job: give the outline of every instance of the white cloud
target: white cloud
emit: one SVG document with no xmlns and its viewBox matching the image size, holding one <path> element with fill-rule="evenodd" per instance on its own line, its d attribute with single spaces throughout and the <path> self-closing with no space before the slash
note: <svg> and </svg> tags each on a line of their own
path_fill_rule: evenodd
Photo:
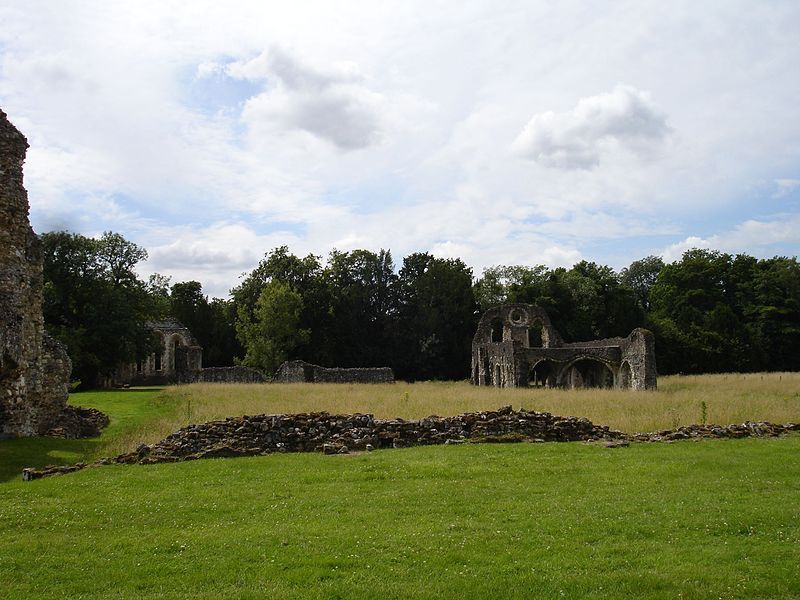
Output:
<svg viewBox="0 0 800 600">
<path fill-rule="evenodd" d="M 268 251 L 288 243 L 296 252 L 303 252 L 306 243 L 291 231 L 277 231 L 261 235 L 249 224 L 237 222 L 218 222 L 205 227 L 168 227 L 157 225 L 141 231 L 137 243 L 147 248 L 149 253 L 149 259 L 137 269 L 143 274 L 155 272 L 171 275 L 174 282 L 190 280 L 201 280 L 205 294 L 217 297 L 227 297 L 229 290 L 237 284 L 241 275 L 252 270 Z"/>
<path fill-rule="evenodd" d="M 304 64 L 284 51 L 273 49 L 249 61 L 229 63 L 224 70 L 231 77 L 266 81 L 267 90 L 247 100 L 241 117 L 258 136 L 268 130 L 302 131 L 326 141 L 343 150 L 353 150 L 365 148 L 379 142 L 384 132 L 389 104 L 384 96 L 370 89 L 354 63 L 342 63 L 331 65 L 327 70 L 319 69 Z"/>
<path fill-rule="evenodd" d="M 212 1 L 196 0 L 183 6 L 161 1 L 0 2 L 0 103 L 32 143 L 25 171 L 35 228 L 62 224 L 88 234 L 112 228 L 151 251 L 149 267 L 181 279 L 198 279 L 221 295 L 269 249 L 287 242 L 295 253 L 327 254 L 331 247 L 392 248 L 396 259 L 416 250 L 458 255 L 477 270 L 492 264 L 570 264 L 579 258 L 624 264 L 694 234 L 696 243 L 741 245 L 741 251 L 792 251 L 791 236 L 763 215 L 796 210 L 794 178 L 800 164 L 799 78 L 786 77 L 800 62 L 796 33 L 800 7 L 795 3 L 697 2 L 644 0 L 636 5 L 568 0 L 553 4 L 524 2 L 404 3 Z M 722 236 L 718 223 L 742 223 L 742 227 Z M 620 79 L 635 85 L 613 87 Z M 770 238 L 788 240 L 764 246 Z"/>
<path fill-rule="evenodd" d="M 800 187 L 800 179 L 784 178 L 774 180 L 774 182 L 777 188 L 771 197 L 776 198 L 781 198 L 787 196 Z"/>
<path fill-rule="evenodd" d="M 603 153 L 616 145 L 642 156 L 650 154 L 655 146 L 665 138 L 669 131 L 665 116 L 653 103 L 648 93 L 626 85 L 617 85 L 612 92 L 580 99 L 573 110 L 561 113 L 550 111 L 534 115 L 513 143 L 512 150 L 518 155 L 538 162 L 546 166 L 568 169 L 589 169 L 597 166 Z"/>
<path fill-rule="evenodd" d="M 694 248 L 718 250 L 731 253 L 746 253 L 758 256 L 770 256 L 783 253 L 780 249 L 785 246 L 796 248 L 800 247 L 800 215 L 785 215 L 771 220 L 762 220 L 750 219 L 738 225 L 731 230 L 707 237 L 691 236 L 681 241 L 668 246 L 661 254 L 666 262 L 678 261 L 685 251 Z"/>
</svg>

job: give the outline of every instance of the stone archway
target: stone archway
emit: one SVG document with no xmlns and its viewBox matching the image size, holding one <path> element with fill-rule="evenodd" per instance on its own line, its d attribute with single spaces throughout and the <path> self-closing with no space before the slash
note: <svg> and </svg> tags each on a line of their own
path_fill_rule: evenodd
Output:
<svg viewBox="0 0 800 600">
<path fill-rule="evenodd" d="M 558 380 L 558 385 L 572 389 L 579 388 L 612 388 L 614 384 L 614 374 L 611 368 L 605 362 L 589 357 L 584 356 L 573 361 L 566 366 L 559 375 Z"/>
<path fill-rule="evenodd" d="M 528 386 L 539 388 L 552 388 L 557 386 L 557 377 L 559 366 L 557 362 L 547 359 L 541 359 L 530 368 L 528 376 Z"/>
</svg>

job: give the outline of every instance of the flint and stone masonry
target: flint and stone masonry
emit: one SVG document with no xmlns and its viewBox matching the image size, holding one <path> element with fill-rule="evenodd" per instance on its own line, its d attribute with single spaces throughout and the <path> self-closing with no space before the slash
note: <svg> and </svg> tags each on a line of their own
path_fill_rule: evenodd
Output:
<svg viewBox="0 0 800 600">
<path fill-rule="evenodd" d="M 488 309 L 481 318 L 472 345 L 471 382 L 475 385 L 490 385 L 498 387 L 559 387 L 574 388 L 589 387 L 652 390 L 657 389 L 654 334 L 645 329 L 637 328 L 626 338 L 619 337 L 585 342 L 565 343 L 544 310 L 534 305 L 524 304 L 507 304 Z"/>
<path fill-rule="evenodd" d="M 43 267 L 40 243 L 30 225 L 28 217 L 29 207 L 27 193 L 23 185 L 23 166 L 28 146 L 26 138 L 9 122 L 5 113 L 0 109 L 0 437 L 32 436 L 45 434 L 56 422 L 66 405 L 71 363 L 63 347 L 45 333 L 42 309 Z"/>
<path fill-rule="evenodd" d="M 297 383 L 305 382 L 310 383 L 394 383 L 394 374 L 391 368 L 387 367 L 371 368 L 329 368 L 316 365 L 299 360 L 283 362 L 272 379 L 276 382 Z"/>
</svg>

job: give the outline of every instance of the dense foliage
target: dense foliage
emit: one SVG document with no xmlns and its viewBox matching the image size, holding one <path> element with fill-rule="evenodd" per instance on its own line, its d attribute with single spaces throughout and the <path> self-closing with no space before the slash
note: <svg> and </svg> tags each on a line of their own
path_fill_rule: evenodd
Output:
<svg viewBox="0 0 800 600">
<path fill-rule="evenodd" d="M 72 377 L 87 386 L 95 386 L 120 363 L 141 357 L 153 350 L 152 337 L 143 324 L 157 310 L 153 296 L 138 278 L 133 270 L 136 264 L 147 257 L 146 251 L 117 234 L 105 233 L 99 240 L 65 232 L 55 232 L 42 235 L 44 284 L 43 312 L 48 332 L 66 345 L 73 364 Z"/>
<path fill-rule="evenodd" d="M 410 254 L 397 269 L 389 251 L 332 251 L 325 263 L 317 256 L 297 257 L 286 246 L 273 249 L 231 292 L 231 300 L 207 299 L 198 281 L 171 283 L 169 278 L 155 274 L 148 283 L 140 282 L 133 269 L 147 252 L 116 234 L 108 233 L 98 240 L 61 232 L 45 234 L 45 318 L 49 330 L 66 343 L 75 365 L 74 378 L 93 383 L 121 361 L 133 360 L 153 350 L 144 322 L 170 315 L 189 327 L 204 350 L 203 366 L 223 366 L 241 362 L 271 374 L 284 359 L 300 359 L 326 366 L 352 367 L 391 366 L 399 379 L 459 379 L 468 377 L 471 342 L 481 312 L 503 302 L 533 303 L 545 308 L 566 342 L 628 335 L 637 326 L 655 331 L 658 369 L 660 374 L 768 370 L 797 370 L 800 366 L 800 265 L 795 258 L 777 257 L 765 260 L 707 250 L 691 250 L 670 265 L 654 255 L 636 261 L 618 273 L 609 267 L 582 260 L 569 269 L 541 266 L 498 266 L 486 269 L 478 279 L 460 259 L 439 259 L 427 253 Z"/>
<path fill-rule="evenodd" d="M 202 295 L 200 282 L 175 283 L 170 289 L 169 278 L 159 275 L 151 276 L 146 284 L 135 272 L 136 265 L 147 258 L 147 251 L 117 234 L 108 232 L 98 239 L 65 232 L 50 232 L 42 235 L 44 293 L 43 310 L 47 331 L 64 344 L 73 363 L 72 379 L 80 382 L 83 387 L 96 387 L 122 363 L 138 360 L 159 348 L 146 325 L 148 321 L 172 316 L 187 325 L 204 348 L 204 366 L 229 365 L 242 350 L 235 336 L 233 306 L 231 302 L 215 299 L 210 302 Z"/>
</svg>

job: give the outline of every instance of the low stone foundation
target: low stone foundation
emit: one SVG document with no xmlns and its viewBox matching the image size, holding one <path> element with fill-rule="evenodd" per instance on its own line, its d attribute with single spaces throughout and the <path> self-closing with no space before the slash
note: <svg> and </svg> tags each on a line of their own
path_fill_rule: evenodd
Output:
<svg viewBox="0 0 800 600">
<path fill-rule="evenodd" d="M 250 367 L 240 366 L 234 366 L 232 367 L 212 367 L 204 368 L 198 371 L 191 372 L 188 381 L 190 383 L 262 383 L 266 381 L 265 377 L 258 371 Z"/>
<path fill-rule="evenodd" d="M 273 382 L 292 383 L 394 383 L 394 376 L 392 369 L 388 367 L 368 368 L 332 368 L 316 365 L 299 360 L 284 362 L 278 369 L 272 380 Z"/>
</svg>

